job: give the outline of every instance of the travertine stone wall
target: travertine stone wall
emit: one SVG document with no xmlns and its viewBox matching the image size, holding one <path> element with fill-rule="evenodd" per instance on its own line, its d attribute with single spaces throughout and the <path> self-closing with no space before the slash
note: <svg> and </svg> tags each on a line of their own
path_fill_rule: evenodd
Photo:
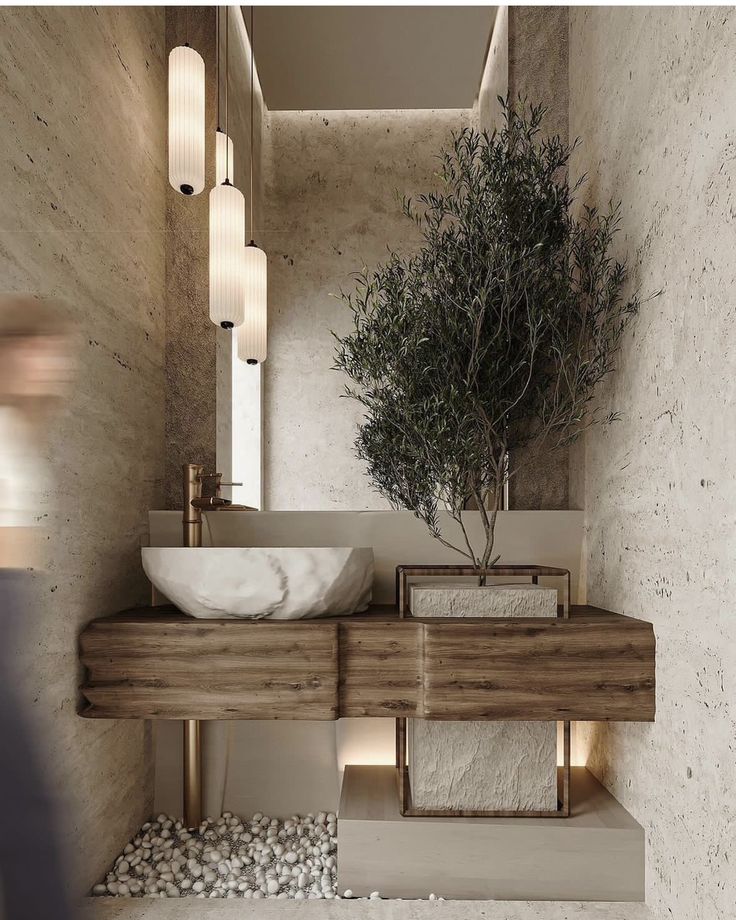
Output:
<svg viewBox="0 0 736 920">
<path fill-rule="evenodd" d="M 655 724 L 589 726 L 589 764 L 647 830 L 647 901 L 653 920 L 720 920 L 732 917 L 736 900 L 736 805 L 736 621 L 732 604 L 736 585 L 736 511 L 734 406 L 736 402 L 736 334 L 734 330 L 736 143 L 733 100 L 736 96 L 736 14 L 732 8 L 654 7 L 583 7 L 570 9 L 570 132 L 583 138 L 574 166 L 576 174 L 589 172 L 588 202 L 605 206 L 610 198 L 621 199 L 623 228 L 617 248 L 631 257 L 632 283 L 645 295 L 664 287 L 662 296 L 645 304 L 634 328 L 626 335 L 618 370 L 605 389 L 604 406 L 619 409 L 623 419 L 607 430 L 597 429 L 587 437 L 585 496 L 587 512 L 588 602 L 654 621 L 657 639 L 657 714 Z"/>
<path fill-rule="evenodd" d="M 271 112 L 265 138 L 265 238 L 269 264 L 269 359 L 264 365 L 264 460 L 265 508 L 271 510 L 377 510 L 388 506 L 373 490 L 352 450 L 360 408 L 352 401 L 340 399 L 346 380 L 331 368 L 335 360 L 331 329 L 344 334 L 350 327 L 350 313 L 332 294 L 352 288 L 351 274 L 385 259 L 389 247 L 407 251 L 417 244 L 416 228 L 401 214 L 400 195 L 421 193 L 435 185 L 436 156 L 452 132 L 470 123 L 470 111 Z"/>
<path fill-rule="evenodd" d="M 99 877 L 121 845 L 149 814 L 152 792 L 149 736 L 145 723 L 85 721 L 77 716 L 79 671 L 76 633 L 90 619 L 145 600 L 147 589 L 139 564 L 139 538 L 147 527 L 147 509 L 161 506 L 164 459 L 164 260 L 166 161 L 166 72 L 163 8 L 6 7 L 0 10 L 0 154 L 3 182 L 0 198 L 0 273 L 3 290 L 35 292 L 60 298 L 79 331 L 79 377 L 64 415 L 51 429 L 50 483 L 43 499 L 51 552 L 47 578 L 38 578 L 26 621 L 33 634 L 19 651 L 27 702 L 45 732 L 44 759 L 58 795 L 68 803 L 69 818 L 64 828 L 67 855 L 77 857 L 76 887 L 80 890 Z"/>
</svg>

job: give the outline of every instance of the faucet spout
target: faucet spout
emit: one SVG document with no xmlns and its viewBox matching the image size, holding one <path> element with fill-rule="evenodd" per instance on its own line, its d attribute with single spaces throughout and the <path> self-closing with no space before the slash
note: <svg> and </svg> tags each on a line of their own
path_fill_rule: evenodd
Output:
<svg viewBox="0 0 736 920">
<path fill-rule="evenodd" d="M 233 504 L 230 501 L 220 496 L 214 495 L 216 496 L 198 497 L 191 500 L 191 506 L 196 509 L 201 510 L 216 510 L 224 506 Z"/>
</svg>

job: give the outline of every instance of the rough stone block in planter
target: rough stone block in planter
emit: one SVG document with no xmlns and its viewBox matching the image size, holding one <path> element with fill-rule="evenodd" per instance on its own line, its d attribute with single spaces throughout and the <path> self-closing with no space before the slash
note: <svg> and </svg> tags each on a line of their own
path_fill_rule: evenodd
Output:
<svg viewBox="0 0 736 920">
<path fill-rule="evenodd" d="M 477 811 L 551 811 L 557 808 L 557 728 L 555 722 L 453 722 L 409 720 L 408 731 L 409 739 L 408 762 L 413 805 L 419 808 Z M 555 589 L 532 585 L 498 585 L 481 587 L 470 584 L 440 584 L 434 583 L 412 585 L 410 591 L 410 608 L 413 615 L 419 617 L 539 616 L 552 618 L 557 612 L 557 593 Z"/>
<path fill-rule="evenodd" d="M 469 584 L 441 584 L 434 583 L 410 585 L 410 610 L 415 617 L 431 617 L 454 616 L 458 617 L 505 616 L 527 617 L 532 616 L 553 617 L 557 616 L 557 589 L 535 585 L 503 585 L 481 586 Z"/>
</svg>

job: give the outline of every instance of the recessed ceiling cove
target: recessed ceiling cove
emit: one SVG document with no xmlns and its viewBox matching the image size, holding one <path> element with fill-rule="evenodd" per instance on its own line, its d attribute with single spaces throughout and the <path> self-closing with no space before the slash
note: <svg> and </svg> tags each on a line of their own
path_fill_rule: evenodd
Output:
<svg viewBox="0 0 736 920">
<path fill-rule="evenodd" d="M 266 104 L 270 110 L 332 110 L 470 108 L 476 99 L 496 9 L 490 6 L 373 6 L 255 6 L 256 62 Z M 243 8 L 245 22 L 250 26 L 250 7 Z"/>
</svg>

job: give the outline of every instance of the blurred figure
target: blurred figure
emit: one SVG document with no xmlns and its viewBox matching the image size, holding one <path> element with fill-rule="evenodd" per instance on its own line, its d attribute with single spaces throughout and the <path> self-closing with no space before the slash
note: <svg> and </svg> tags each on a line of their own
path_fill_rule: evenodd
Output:
<svg viewBox="0 0 736 920">
<path fill-rule="evenodd" d="M 71 917 L 57 840 L 53 802 L 44 780 L 40 757 L 18 689 L 17 663 L 12 650 L 22 648 L 29 624 L 25 622 L 30 602 L 29 580 L 40 559 L 39 508 L 34 497 L 41 491 L 43 479 L 43 440 L 49 415 L 60 403 L 72 372 L 72 344 L 70 334 L 54 306 L 28 296 L 0 295 L 0 739 L 0 913 L 7 920 L 66 920 Z"/>
</svg>

